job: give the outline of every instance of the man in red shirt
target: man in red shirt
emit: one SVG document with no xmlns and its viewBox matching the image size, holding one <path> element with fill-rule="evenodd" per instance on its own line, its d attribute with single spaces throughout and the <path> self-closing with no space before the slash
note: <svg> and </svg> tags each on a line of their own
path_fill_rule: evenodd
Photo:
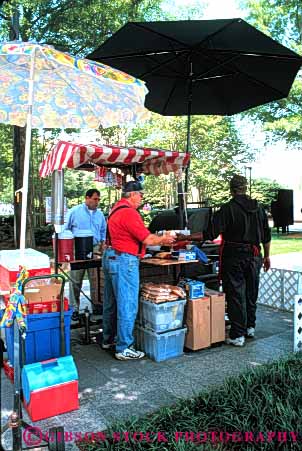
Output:
<svg viewBox="0 0 302 451">
<path fill-rule="evenodd" d="M 143 187 L 138 181 L 130 181 L 124 186 L 122 199 L 114 205 L 108 218 L 107 229 L 107 242 L 108 246 L 103 256 L 103 269 L 105 278 L 103 312 L 103 349 L 112 349 L 115 345 L 114 340 L 117 336 L 115 357 L 119 360 L 130 360 L 144 358 L 144 353 L 133 348 L 133 330 L 138 308 L 139 284 L 139 258 L 145 254 L 145 245 L 172 245 L 176 238 L 170 236 L 158 236 L 153 234 L 146 228 L 140 215 L 137 211 L 143 200 Z"/>
</svg>

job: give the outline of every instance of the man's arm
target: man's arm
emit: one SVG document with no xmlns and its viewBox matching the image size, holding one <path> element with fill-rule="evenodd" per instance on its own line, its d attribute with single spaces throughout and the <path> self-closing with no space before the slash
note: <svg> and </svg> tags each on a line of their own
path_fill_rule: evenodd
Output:
<svg viewBox="0 0 302 451">
<path fill-rule="evenodd" d="M 107 226 L 105 218 L 103 213 L 101 212 L 100 211 L 101 215 L 100 234 L 99 239 L 99 251 L 102 253 L 105 241 L 106 241 L 106 230 Z"/>
<path fill-rule="evenodd" d="M 181 234 L 177 234 L 177 241 L 203 241 L 203 233 L 201 232 L 198 232 L 188 235 Z"/>
<path fill-rule="evenodd" d="M 266 272 L 270 269 L 271 265 L 270 258 L 270 246 L 271 242 L 270 241 L 266 243 L 262 243 L 264 252 L 263 265 L 264 271 Z"/>
<path fill-rule="evenodd" d="M 143 244 L 146 245 L 172 245 L 175 241 L 175 237 L 168 234 L 162 235 L 164 236 L 159 236 L 154 234 L 150 234 L 143 240 Z"/>
<path fill-rule="evenodd" d="M 270 255 L 271 235 L 271 230 L 269 226 L 268 219 L 267 215 L 264 209 L 262 207 L 262 216 L 263 214 L 262 225 L 263 229 L 262 244 L 264 253 L 263 264 L 264 271 L 267 272 L 270 268 L 271 265 L 270 260 Z"/>
</svg>

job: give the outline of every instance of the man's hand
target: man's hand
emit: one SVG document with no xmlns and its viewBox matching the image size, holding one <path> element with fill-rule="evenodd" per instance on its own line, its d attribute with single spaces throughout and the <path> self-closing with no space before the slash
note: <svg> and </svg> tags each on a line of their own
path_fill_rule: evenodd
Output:
<svg viewBox="0 0 302 451">
<path fill-rule="evenodd" d="M 179 233 L 177 233 L 176 236 L 176 241 L 189 241 L 191 240 L 190 235 L 186 235 Z"/>
<path fill-rule="evenodd" d="M 270 257 L 264 257 L 263 260 L 263 267 L 265 272 L 266 272 L 270 269 L 271 265 L 270 261 Z"/>
<path fill-rule="evenodd" d="M 169 245 L 167 246 L 174 244 L 176 240 L 175 236 L 168 234 L 166 234 L 161 237 L 161 241 L 162 245 Z"/>
</svg>

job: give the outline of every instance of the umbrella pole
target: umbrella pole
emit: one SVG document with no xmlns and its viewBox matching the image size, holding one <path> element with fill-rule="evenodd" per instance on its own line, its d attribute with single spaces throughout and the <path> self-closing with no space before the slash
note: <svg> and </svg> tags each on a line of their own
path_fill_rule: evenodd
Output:
<svg viewBox="0 0 302 451">
<path fill-rule="evenodd" d="M 26 223 L 27 205 L 28 191 L 29 169 L 30 152 L 31 144 L 32 120 L 33 91 L 34 83 L 34 74 L 35 58 L 36 48 L 34 48 L 31 57 L 30 73 L 29 82 L 28 107 L 27 119 L 26 130 L 26 138 L 25 147 L 24 162 L 23 177 L 22 196 L 21 219 L 20 244 L 20 249 L 23 250 L 25 249 L 26 234 Z"/>
<path fill-rule="evenodd" d="M 191 118 L 192 98 L 192 80 L 190 80 L 189 85 L 188 106 L 187 127 L 187 133 L 186 152 L 190 154 L 191 148 Z M 185 170 L 185 191 L 187 194 L 188 190 L 189 174 L 190 160 L 189 160 L 188 164 Z"/>
<path fill-rule="evenodd" d="M 188 107 L 187 126 L 187 133 L 186 152 L 190 154 L 191 142 L 191 118 L 192 96 L 192 74 L 193 76 L 192 67 L 192 62 L 191 65 L 191 71 L 190 75 L 191 77 L 189 81 Z M 182 203 L 182 207 L 184 214 L 185 227 L 189 226 L 188 225 L 187 202 L 187 198 L 184 196 L 187 196 L 188 192 L 189 173 L 190 163 L 190 159 L 185 170 L 185 183 Z"/>
</svg>

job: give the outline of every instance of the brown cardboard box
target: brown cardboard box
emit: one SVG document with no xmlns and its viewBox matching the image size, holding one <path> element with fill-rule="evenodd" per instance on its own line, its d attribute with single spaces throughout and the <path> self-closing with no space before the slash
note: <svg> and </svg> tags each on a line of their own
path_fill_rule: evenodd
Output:
<svg viewBox="0 0 302 451">
<path fill-rule="evenodd" d="M 225 294 L 211 289 L 206 289 L 205 294 L 210 297 L 211 323 L 211 344 L 221 342 L 225 340 Z"/>
<path fill-rule="evenodd" d="M 197 350 L 209 347 L 211 343 L 210 340 L 210 297 L 204 297 L 196 299 L 187 301 L 185 322 L 187 327 L 187 333 L 184 346 L 192 350 Z"/>
<path fill-rule="evenodd" d="M 24 294 L 26 300 L 28 304 L 41 302 L 54 301 L 59 299 L 61 287 L 61 283 L 52 283 L 45 285 L 39 285 L 32 287 L 25 287 Z"/>
</svg>

